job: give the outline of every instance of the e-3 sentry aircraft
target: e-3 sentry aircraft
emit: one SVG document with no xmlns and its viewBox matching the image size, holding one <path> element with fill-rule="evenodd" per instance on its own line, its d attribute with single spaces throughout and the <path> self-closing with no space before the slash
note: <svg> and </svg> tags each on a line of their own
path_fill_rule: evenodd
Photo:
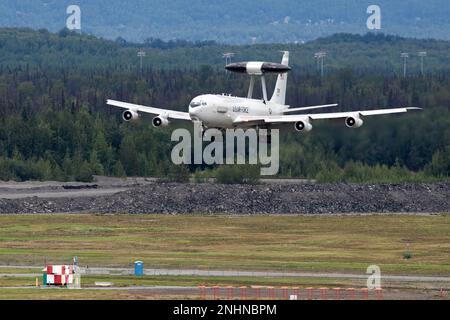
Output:
<svg viewBox="0 0 450 320">
<path fill-rule="evenodd" d="M 285 104 L 287 74 L 291 69 L 289 65 L 289 52 L 285 51 L 281 63 L 260 62 L 254 61 L 233 63 L 226 66 L 229 71 L 247 74 L 250 76 L 250 84 L 247 98 L 223 95 L 206 94 L 195 97 L 189 104 L 188 112 L 183 112 L 145 106 L 107 99 L 107 104 L 113 106 L 125 109 L 122 116 L 125 121 L 130 121 L 138 119 L 140 113 L 146 113 L 154 115 L 152 123 L 154 127 L 164 127 L 169 125 L 171 120 L 184 120 L 198 123 L 204 128 L 230 129 L 235 128 L 277 128 L 290 127 L 299 132 L 311 132 L 314 120 L 333 119 L 342 119 L 346 126 L 350 128 L 360 128 L 363 124 L 363 119 L 368 116 L 402 113 L 418 108 L 398 108 L 330 113 L 314 113 L 292 114 L 321 108 L 334 107 L 338 104 L 333 104 L 293 108 Z M 273 95 L 268 101 L 265 74 L 278 74 L 277 80 Z M 257 77 L 261 80 L 263 99 L 253 99 L 253 90 Z"/>
</svg>

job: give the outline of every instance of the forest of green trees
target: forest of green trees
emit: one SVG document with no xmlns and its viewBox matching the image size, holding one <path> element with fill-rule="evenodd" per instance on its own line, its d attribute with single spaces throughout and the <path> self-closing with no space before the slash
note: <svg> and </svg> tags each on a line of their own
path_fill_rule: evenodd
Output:
<svg viewBox="0 0 450 320">
<path fill-rule="evenodd" d="M 185 111 L 190 100 L 198 94 L 228 92 L 238 95 L 245 94 L 247 79 L 218 71 L 220 53 L 224 48 L 214 44 L 171 49 L 169 54 L 174 60 L 174 66 L 167 68 L 146 64 L 141 73 L 134 48 L 95 38 L 64 33 L 54 34 L 42 31 L 2 29 L 0 36 L 0 180 L 71 180 L 89 181 L 93 175 L 132 176 L 180 176 L 180 172 L 214 174 L 216 169 L 203 166 L 175 167 L 170 162 L 171 146 L 170 135 L 172 128 L 154 129 L 146 115 L 138 122 L 125 123 L 121 120 L 120 111 L 104 105 L 108 98 Z M 318 122 L 310 134 L 282 133 L 280 144 L 280 176 L 316 179 L 321 182 L 334 181 L 360 182 L 421 181 L 449 179 L 450 171 L 450 70 L 439 65 L 446 65 L 445 58 L 437 58 L 432 61 L 434 71 L 424 75 L 414 74 L 405 78 L 393 72 L 355 70 L 337 63 L 323 79 L 313 69 L 307 72 L 294 69 L 290 75 L 287 98 L 288 103 L 297 106 L 339 102 L 339 111 L 381 107 L 422 106 L 424 111 L 398 116 L 371 118 L 359 130 L 347 129 L 343 123 Z M 217 52 L 219 61 L 212 67 L 194 62 L 181 65 L 180 61 L 192 59 L 187 54 L 195 49 L 206 55 Z M 342 46 L 359 47 L 363 52 L 364 36 Z M 163 59 L 164 50 L 154 48 L 147 58 Z M 449 43 L 435 42 L 436 52 L 440 52 Z M 266 50 L 276 51 L 277 46 L 267 45 Z M 264 48 L 257 46 L 255 53 L 261 52 Z M 173 126 L 190 126 L 174 122 Z M 394 38 L 392 46 L 397 50 Z"/>
<path fill-rule="evenodd" d="M 449 0 L 376 0 L 285 0 L 281 1 L 265 0 L 233 0 L 221 1 L 199 0 L 135 0 L 131 1 L 113 0 L 2 0 L 0 4 L 0 27 L 6 26 L 40 28 L 46 28 L 55 32 L 64 27 L 67 17 L 66 10 L 69 5 L 78 5 L 81 10 L 81 21 L 82 29 L 91 34 L 113 39 L 120 36 L 132 41 L 143 41 L 150 36 L 164 39 L 211 40 L 222 43 L 249 44 L 254 36 L 258 43 L 281 43 L 310 40 L 340 32 L 362 33 L 367 31 L 366 21 L 369 16 L 366 9 L 371 5 L 381 6 L 382 22 L 382 30 L 388 33 L 411 37 L 449 39 L 450 22 L 448 18 L 450 13 Z"/>
</svg>

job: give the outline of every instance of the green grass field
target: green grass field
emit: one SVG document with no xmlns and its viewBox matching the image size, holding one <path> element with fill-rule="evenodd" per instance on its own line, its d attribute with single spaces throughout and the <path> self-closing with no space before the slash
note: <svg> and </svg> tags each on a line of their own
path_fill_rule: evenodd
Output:
<svg viewBox="0 0 450 320">
<path fill-rule="evenodd" d="M 130 267 L 134 260 L 144 260 L 146 268 L 188 268 L 230 270 L 261 270 L 318 272 L 322 271 L 364 273 L 368 265 L 378 264 L 384 273 L 397 274 L 450 275 L 450 216 L 408 216 L 404 215 L 380 216 L 326 216 L 322 217 L 290 216 L 212 216 L 112 215 L 1 215 L 0 220 L 0 265 L 31 265 L 42 266 L 46 263 L 70 263 L 72 256 L 78 256 L 80 265 Z M 405 259 L 406 253 L 410 254 L 410 259 Z"/>
</svg>

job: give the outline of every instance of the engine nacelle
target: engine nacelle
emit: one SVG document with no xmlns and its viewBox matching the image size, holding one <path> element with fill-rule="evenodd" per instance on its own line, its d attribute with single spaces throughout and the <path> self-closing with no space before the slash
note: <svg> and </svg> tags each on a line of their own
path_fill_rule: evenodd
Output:
<svg viewBox="0 0 450 320">
<path fill-rule="evenodd" d="M 348 128 L 357 128 L 361 127 L 364 123 L 362 119 L 361 119 L 359 115 L 354 115 L 356 116 L 351 116 L 346 118 L 345 123 Z"/>
<path fill-rule="evenodd" d="M 299 121 L 295 122 L 295 130 L 299 132 L 310 132 L 313 128 L 312 124 L 307 120 L 302 120 L 304 121 Z"/>
<path fill-rule="evenodd" d="M 131 110 L 127 110 L 123 112 L 122 116 L 123 120 L 128 122 L 131 121 L 137 120 L 139 118 L 139 114 L 135 111 Z"/>
<path fill-rule="evenodd" d="M 166 117 L 158 116 L 153 119 L 152 123 L 155 128 L 161 127 L 165 127 L 169 125 L 169 122 L 167 118 Z"/>
</svg>

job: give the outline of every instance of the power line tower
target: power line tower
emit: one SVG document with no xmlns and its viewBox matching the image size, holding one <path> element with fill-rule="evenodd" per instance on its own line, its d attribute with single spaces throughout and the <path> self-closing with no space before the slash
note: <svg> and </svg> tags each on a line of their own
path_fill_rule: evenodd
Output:
<svg viewBox="0 0 450 320">
<path fill-rule="evenodd" d="M 318 67 L 318 69 L 320 65 L 321 78 L 322 77 L 324 76 L 324 59 L 327 55 L 328 54 L 324 51 L 318 51 L 320 52 L 316 52 L 314 56 L 315 58 L 316 59 L 317 59 Z"/>
<path fill-rule="evenodd" d="M 146 53 L 142 48 L 137 54 L 137 55 L 140 59 L 140 69 L 142 72 L 143 64 L 143 58 L 146 57 Z"/>
<path fill-rule="evenodd" d="M 422 52 L 418 52 L 418 55 L 421 59 L 421 73 L 423 77 L 424 74 L 424 59 L 427 55 L 427 52 L 425 51 L 420 51 Z"/>
<path fill-rule="evenodd" d="M 401 55 L 400 55 L 403 60 L 403 74 L 406 79 L 407 69 L 407 61 L 409 57 L 409 53 L 401 53 Z"/>
</svg>

